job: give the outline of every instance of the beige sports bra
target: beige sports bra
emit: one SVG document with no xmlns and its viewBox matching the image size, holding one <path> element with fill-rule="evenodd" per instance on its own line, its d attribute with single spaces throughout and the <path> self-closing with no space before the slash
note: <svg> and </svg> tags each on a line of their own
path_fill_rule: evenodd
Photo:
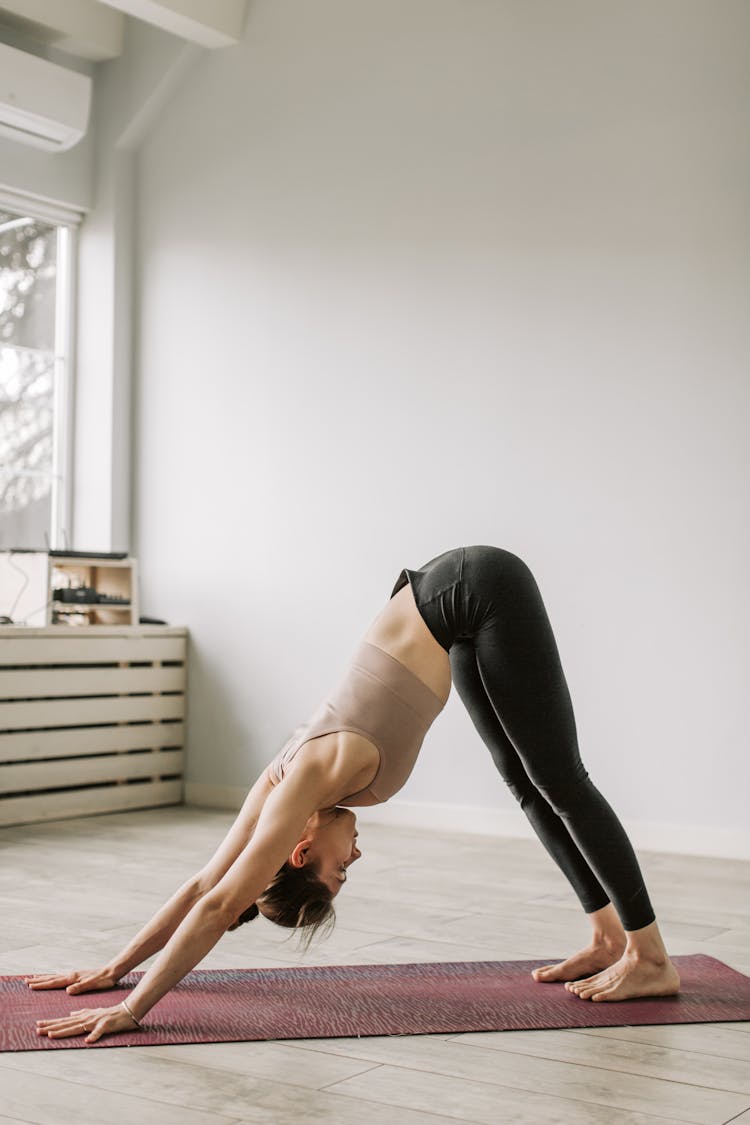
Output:
<svg viewBox="0 0 750 1125">
<path fill-rule="evenodd" d="M 338 805 L 361 806 L 385 802 L 404 785 L 412 771 L 427 730 L 445 704 L 422 680 L 396 658 L 368 642 L 362 642 L 340 684 L 318 708 L 309 721 L 298 727 L 270 765 L 271 774 L 280 781 L 303 745 L 312 739 L 326 734 L 349 731 L 359 734 L 374 744 L 379 752 L 380 762 L 376 775 L 368 787 L 337 802 Z"/>
</svg>

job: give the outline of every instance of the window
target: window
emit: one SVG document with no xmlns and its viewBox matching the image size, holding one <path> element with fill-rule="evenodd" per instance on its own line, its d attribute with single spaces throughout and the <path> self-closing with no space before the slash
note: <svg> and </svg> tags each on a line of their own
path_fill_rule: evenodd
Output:
<svg viewBox="0 0 750 1125">
<path fill-rule="evenodd" d="M 64 548 L 69 523 L 70 471 L 70 340 L 71 336 L 73 227 L 4 208 L 0 205 L 0 550 Z"/>
</svg>

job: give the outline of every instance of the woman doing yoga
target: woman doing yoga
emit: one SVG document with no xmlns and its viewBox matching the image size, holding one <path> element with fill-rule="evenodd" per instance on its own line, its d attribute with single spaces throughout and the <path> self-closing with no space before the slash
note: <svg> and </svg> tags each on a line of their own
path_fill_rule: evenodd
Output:
<svg viewBox="0 0 750 1125">
<path fill-rule="evenodd" d="M 333 902 L 358 856 L 356 818 L 349 807 L 384 802 L 403 786 L 413 767 L 426 732 L 447 701 L 452 681 L 500 772 L 546 848 L 569 881 L 592 925 L 591 944 L 562 962 L 533 971 L 538 982 L 563 981 L 578 998 L 605 1001 L 677 993 L 680 979 L 667 954 L 634 851 L 615 813 L 590 780 L 579 755 L 573 710 L 552 630 L 536 582 L 523 560 L 497 547 L 473 546 L 447 551 L 417 570 L 402 570 L 390 598 L 362 639 L 344 679 L 308 722 L 299 727 L 251 789 L 231 829 L 211 860 L 180 888 L 116 959 L 99 970 L 25 977 L 30 988 L 66 988 L 71 994 L 112 988 L 119 979 L 159 949 L 161 953 L 120 1006 L 79 1009 L 63 1019 L 38 1021 L 37 1033 L 57 1037 L 86 1034 L 88 1043 L 113 1032 L 131 1031 L 158 1000 L 202 960 L 223 934 L 261 913 L 279 924 L 311 932 L 333 918 Z"/>
</svg>

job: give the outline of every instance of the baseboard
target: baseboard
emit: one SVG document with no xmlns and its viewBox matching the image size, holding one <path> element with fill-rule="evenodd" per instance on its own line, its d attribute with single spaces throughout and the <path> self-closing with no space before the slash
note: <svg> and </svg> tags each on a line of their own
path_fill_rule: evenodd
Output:
<svg viewBox="0 0 750 1125">
<path fill-rule="evenodd" d="M 495 809 L 486 807 L 392 800 L 385 804 L 356 809 L 359 822 L 387 824 L 400 827 L 517 838 L 534 838 L 534 832 L 520 811 Z M 743 860 L 750 860 L 750 832 L 739 829 L 726 829 L 709 826 L 692 826 L 625 820 L 624 825 L 636 850 Z M 185 786 L 185 804 L 192 806 L 236 811 L 240 808 L 248 791 L 242 787 L 207 785 L 187 782 Z"/>
</svg>

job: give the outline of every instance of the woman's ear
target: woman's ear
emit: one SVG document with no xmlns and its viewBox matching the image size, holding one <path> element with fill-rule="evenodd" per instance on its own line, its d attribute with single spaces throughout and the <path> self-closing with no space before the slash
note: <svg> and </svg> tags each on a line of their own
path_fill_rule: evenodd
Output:
<svg viewBox="0 0 750 1125">
<path fill-rule="evenodd" d="M 313 841 L 309 838 L 304 838 L 296 845 L 289 858 L 289 863 L 294 867 L 298 868 L 304 866 L 309 860 L 309 848 Z"/>
</svg>

